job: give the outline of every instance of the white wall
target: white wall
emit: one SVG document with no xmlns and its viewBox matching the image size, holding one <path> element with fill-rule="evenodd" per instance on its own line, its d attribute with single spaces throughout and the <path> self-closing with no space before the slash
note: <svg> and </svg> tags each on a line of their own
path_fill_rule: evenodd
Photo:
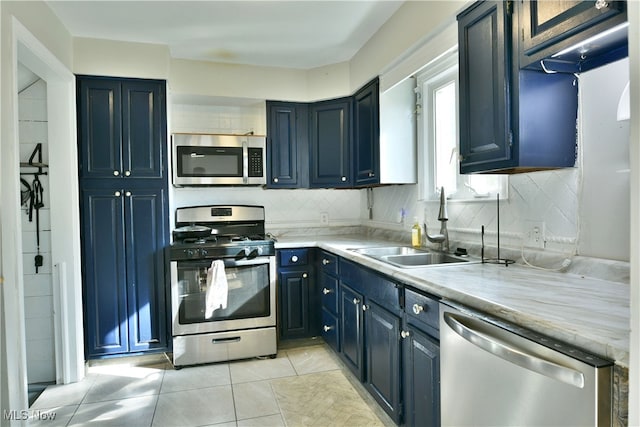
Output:
<svg viewBox="0 0 640 427">
<path fill-rule="evenodd" d="M 580 226 L 579 237 L 579 252 L 584 255 L 629 261 L 630 205 L 629 120 L 617 122 L 616 116 L 619 99 L 626 84 L 629 80 L 629 60 L 627 59 L 584 73 L 580 77 L 581 136 L 583 176 L 579 215 Z"/>
<path fill-rule="evenodd" d="M 73 73 L 78 74 L 155 79 L 167 79 L 169 75 L 169 50 L 167 45 L 123 42 L 84 38 L 73 38 Z"/>
<path fill-rule="evenodd" d="M 443 29 L 455 22 L 457 13 L 462 10 L 469 1 L 463 0 L 453 0 L 441 1 L 406 1 L 398 10 L 358 52 L 350 61 L 350 84 L 352 88 L 357 88 L 374 76 L 387 71 L 427 42 L 438 35 Z"/>
<path fill-rule="evenodd" d="M 24 292 L 27 368 L 28 383 L 49 382 L 56 380 L 54 347 L 53 308 L 53 297 L 51 255 L 51 237 L 49 180 L 47 175 L 38 176 L 43 188 L 43 202 L 45 207 L 39 210 L 40 250 L 44 262 L 36 275 L 34 259 L 37 253 L 37 233 L 36 213 L 33 209 L 31 222 L 28 213 L 29 203 L 22 207 L 22 253 L 24 277 Z M 43 162 L 48 164 L 49 156 L 46 84 L 42 79 L 19 94 L 20 161 L 27 162 L 38 142 L 42 144 Z M 24 175 L 23 178 L 31 185 L 34 179 L 33 175 Z M 21 172 L 33 172 L 36 168 L 23 168 Z M 38 161 L 37 155 L 34 160 Z"/>
</svg>

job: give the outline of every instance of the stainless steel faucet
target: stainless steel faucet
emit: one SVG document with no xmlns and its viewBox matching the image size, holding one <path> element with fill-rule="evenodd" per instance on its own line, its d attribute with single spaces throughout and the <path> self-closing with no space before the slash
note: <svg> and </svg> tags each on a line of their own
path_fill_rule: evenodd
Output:
<svg viewBox="0 0 640 427">
<path fill-rule="evenodd" d="M 435 235 L 428 235 L 426 223 L 423 224 L 424 231 L 424 235 L 429 242 L 436 243 L 440 243 L 442 252 L 449 252 L 449 242 L 447 226 L 448 216 L 446 206 L 446 200 L 444 192 L 444 187 L 441 187 L 440 198 L 440 205 L 439 210 L 438 219 L 441 223 L 440 233 Z"/>
</svg>

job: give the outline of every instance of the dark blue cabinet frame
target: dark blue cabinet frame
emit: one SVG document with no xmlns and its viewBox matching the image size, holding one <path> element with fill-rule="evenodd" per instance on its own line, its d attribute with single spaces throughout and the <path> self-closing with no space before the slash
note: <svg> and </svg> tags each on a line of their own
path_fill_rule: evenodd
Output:
<svg viewBox="0 0 640 427">
<path fill-rule="evenodd" d="M 81 202 L 85 344 L 86 358 L 92 358 L 152 351 L 167 351 L 170 347 L 169 291 L 166 282 L 166 267 L 165 248 L 169 240 L 168 222 L 165 82 L 156 80 L 125 79 L 78 76 L 78 132 Z"/>
</svg>

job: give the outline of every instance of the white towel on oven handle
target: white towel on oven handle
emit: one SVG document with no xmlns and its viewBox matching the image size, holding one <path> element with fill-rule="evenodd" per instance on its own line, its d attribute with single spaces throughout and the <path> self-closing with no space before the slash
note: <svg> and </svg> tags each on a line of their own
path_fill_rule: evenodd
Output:
<svg viewBox="0 0 640 427">
<path fill-rule="evenodd" d="M 228 284 L 223 260 L 214 260 L 207 272 L 206 302 L 205 303 L 205 318 L 208 319 L 212 317 L 215 310 L 222 308 L 223 309 L 227 308 L 228 292 Z"/>
</svg>

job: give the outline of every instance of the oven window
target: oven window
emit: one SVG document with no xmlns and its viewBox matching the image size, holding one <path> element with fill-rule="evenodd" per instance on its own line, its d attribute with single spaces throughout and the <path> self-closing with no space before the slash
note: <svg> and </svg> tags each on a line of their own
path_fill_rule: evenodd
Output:
<svg viewBox="0 0 640 427">
<path fill-rule="evenodd" d="M 178 175 L 185 177 L 243 177 L 242 163 L 243 157 L 242 148 L 236 147 L 201 147 L 177 146 L 178 166 Z"/>
<path fill-rule="evenodd" d="M 214 321 L 264 317 L 271 316 L 269 285 L 269 263 L 244 266 L 225 267 L 228 286 L 227 308 L 214 310 L 212 318 L 205 318 L 207 281 L 207 270 L 210 266 L 210 262 L 206 263 L 201 262 L 197 263 L 178 263 L 179 320 L 180 324 L 204 323 Z"/>
</svg>

